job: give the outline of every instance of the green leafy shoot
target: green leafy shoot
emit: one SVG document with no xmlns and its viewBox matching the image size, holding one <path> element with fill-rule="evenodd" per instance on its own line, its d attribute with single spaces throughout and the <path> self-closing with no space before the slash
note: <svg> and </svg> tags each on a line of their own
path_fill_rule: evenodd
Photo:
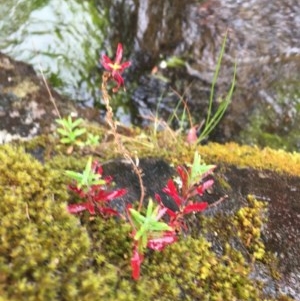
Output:
<svg viewBox="0 0 300 301">
<path fill-rule="evenodd" d="M 83 135 L 86 131 L 86 130 L 87 129 L 78 127 L 83 123 L 83 119 L 79 118 L 73 121 L 71 116 L 69 114 L 68 118 L 58 119 L 55 120 L 57 124 L 59 124 L 61 127 L 57 129 L 57 131 L 60 135 L 61 137 L 60 142 L 64 144 L 69 144 L 73 145 L 75 144 L 80 146 L 84 145 L 83 144 L 78 138 Z"/>
<path fill-rule="evenodd" d="M 100 137 L 99 135 L 95 135 L 90 133 L 87 134 L 87 139 L 85 143 L 85 145 L 90 146 L 95 146 L 99 144 Z"/>
<path fill-rule="evenodd" d="M 209 106 L 207 116 L 205 121 L 204 128 L 201 132 L 196 142 L 199 143 L 208 137 L 209 135 L 218 124 L 222 118 L 227 109 L 228 105 L 230 104 L 234 89 L 236 80 L 236 62 L 234 68 L 234 72 L 233 77 L 230 88 L 226 96 L 225 100 L 221 100 L 218 108 L 215 114 L 212 117 L 212 107 L 214 95 L 215 87 L 219 74 L 220 69 L 222 60 L 224 54 L 227 36 L 226 34 L 223 42 L 220 54 L 218 58 L 217 67 L 215 71 L 212 84 L 210 93 Z"/>
<path fill-rule="evenodd" d="M 152 199 L 150 199 L 147 207 L 146 216 L 142 215 L 141 213 L 136 210 L 132 208 L 129 209 L 130 214 L 133 225 L 136 230 L 134 237 L 134 241 L 135 239 L 138 243 L 138 248 L 141 253 L 147 246 L 148 240 L 156 234 L 159 234 L 159 232 L 172 231 L 172 227 L 163 222 L 158 221 L 166 211 L 159 206 L 156 206 L 153 210 L 153 203 Z"/>
<path fill-rule="evenodd" d="M 190 166 L 191 170 L 189 176 L 189 186 L 193 186 L 193 185 L 198 183 L 200 178 L 202 178 L 209 173 L 215 168 L 215 165 L 208 165 L 201 163 L 201 157 L 198 152 L 199 151 L 195 151 L 194 158 L 192 165 Z"/>
<path fill-rule="evenodd" d="M 92 157 L 89 157 L 88 161 L 84 170 L 82 173 L 80 173 L 72 171 L 66 171 L 65 174 L 69 177 L 77 182 L 77 186 L 79 189 L 83 189 L 85 192 L 88 191 L 91 186 L 96 185 L 105 185 L 106 181 L 105 180 L 101 178 L 101 174 L 95 173 L 95 172 L 92 167 Z"/>
</svg>

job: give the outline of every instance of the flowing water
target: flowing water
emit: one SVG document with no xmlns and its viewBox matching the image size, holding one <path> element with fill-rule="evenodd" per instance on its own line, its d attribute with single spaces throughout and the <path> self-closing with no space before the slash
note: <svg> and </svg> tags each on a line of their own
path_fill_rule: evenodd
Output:
<svg viewBox="0 0 300 301">
<path fill-rule="evenodd" d="M 218 141 L 234 140 L 295 150 L 300 149 L 300 84 L 300 3 L 296 0 L 260 0 L 243 1 L 221 0 L 200 1 L 190 0 L 184 1 L 178 0 L 158 2 L 154 0 L 100 0 L 96 1 L 56 0 L 14 0 L 8 1 L 0 0 L 0 51 L 31 64 L 38 70 L 41 65 L 48 79 L 60 92 L 87 106 L 96 106 L 103 115 L 104 109 L 99 88 L 101 77 L 100 55 L 105 52 L 112 58 L 118 41 L 125 45 L 124 58 L 133 61 L 132 67 L 125 74 L 127 93 L 121 93 L 113 97 L 113 106 L 117 116 L 125 124 L 148 124 L 147 118 L 151 115 L 156 114 L 166 119 L 172 114 L 182 98 L 186 101 L 192 113 L 194 123 L 200 123 L 205 119 L 212 80 L 222 42 L 227 30 L 228 36 L 221 72 L 216 89 L 214 109 L 230 87 L 234 62 L 237 62 L 237 83 L 232 103 L 225 117 L 211 138 Z"/>
</svg>

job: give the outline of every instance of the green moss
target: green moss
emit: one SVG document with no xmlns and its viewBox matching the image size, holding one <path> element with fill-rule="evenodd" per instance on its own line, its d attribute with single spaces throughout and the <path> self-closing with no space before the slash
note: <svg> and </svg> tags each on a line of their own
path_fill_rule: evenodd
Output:
<svg viewBox="0 0 300 301">
<path fill-rule="evenodd" d="M 1 195 L 0 210 L 0 296 L 5 300 L 55 300 L 59 301 L 80 300 L 149 300 L 210 300 L 214 301 L 239 300 L 262 300 L 261 285 L 248 275 L 252 272 L 247 255 L 251 254 L 251 261 L 265 259 L 264 247 L 260 235 L 261 226 L 264 222 L 264 205 L 250 197 L 248 206 L 242 208 L 233 216 L 218 215 L 212 218 L 201 218 L 200 222 L 201 234 L 198 223 L 190 236 L 181 238 L 179 242 L 168 247 L 162 252 L 148 252 L 143 263 L 141 279 L 137 282 L 131 279 L 130 259 L 132 250 L 129 227 L 121 221 L 90 216 L 86 214 L 76 217 L 69 214 L 65 208 L 69 197 L 65 186 L 66 180 L 62 173 L 64 169 L 80 170 L 86 164 L 86 159 L 78 154 L 77 157 L 58 154 L 47 162 L 44 166 L 27 154 L 20 148 L 6 145 L 0 147 L 0 191 Z M 211 233 L 216 233 L 222 253 L 214 252 L 213 245 L 209 242 Z M 247 249 L 247 254 L 230 244 L 237 232 L 240 243 Z M 182 155 L 187 156 L 193 150 L 187 149 Z"/>
<path fill-rule="evenodd" d="M 208 161 L 216 164 L 220 163 L 224 163 L 236 165 L 243 167 L 250 167 L 260 169 L 269 169 L 280 173 L 284 172 L 293 175 L 300 175 L 300 153 L 289 153 L 282 150 L 274 150 L 270 148 L 259 149 L 258 147 L 253 147 L 244 145 L 242 146 L 235 143 L 228 143 L 224 145 L 215 143 L 211 143 L 204 146 L 200 146 L 198 149 L 200 154 Z"/>
<path fill-rule="evenodd" d="M 234 217 L 232 223 L 232 225 L 238 229 L 237 233 L 242 242 L 247 249 L 250 254 L 253 255 L 253 260 L 262 260 L 265 254 L 265 247 L 263 242 L 261 239 L 261 230 L 266 220 L 265 216 L 266 212 L 266 204 L 257 200 L 249 195 L 248 200 L 249 205 L 240 209 Z"/>
<path fill-rule="evenodd" d="M 83 269 L 87 262 L 88 258 L 90 243 L 87 233 L 79 224 L 77 219 L 69 214 L 66 209 L 66 192 L 61 189 L 56 181 L 56 173 L 45 168 L 38 162 L 23 152 L 22 149 L 9 146 L 0 146 L 0 193 L 1 197 L 0 208 L 0 235 L 1 239 L 0 250 L 0 288 L 1 296 L 7 300 L 76 300 L 79 290 L 83 300 L 91 300 L 86 296 L 98 296 L 99 285 L 97 279 L 93 273 Z M 93 287 L 93 292 L 87 291 L 85 286 Z"/>
</svg>

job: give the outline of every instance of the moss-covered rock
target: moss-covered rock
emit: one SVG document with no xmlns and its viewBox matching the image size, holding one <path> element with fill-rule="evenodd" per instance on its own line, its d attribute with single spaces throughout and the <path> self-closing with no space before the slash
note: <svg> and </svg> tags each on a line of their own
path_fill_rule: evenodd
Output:
<svg viewBox="0 0 300 301">
<path fill-rule="evenodd" d="M 77 219 L 69 214 L 66 209 L 66 191 L 56 183 L 57 173 L 46 169 L 37 161 L 20 149 L 5 145 L 0 147 L 0 193 L 1 197 L 0 206 L 0 294 L 4 300 L 76 300 L 79 290 L 81 294 L 80 300 L 90 300 L 88 296 L 96 297 L 99 287 L 94 274 L 83 267 L 87 264 L 90 242 L 87 233 L 80 225 Z"/>
<path fill-rule="evenodd" d="M 191 220 L 191 232 L 189 236 L 180 238 L 179 242 L 168 247 L 162 252 L 147 252 L 142 268 L 142 276 L 138 282 L 131 280 L 130 260 L 132 249 L 129 226 L 118 220 L 95 217 L 84 214 L 78 217 L 70 215 L 65 208 L 69 198 L 62 170 L 67 169 L 79 170 L 85 166 L 85 159 L 78 154 L 66 157 L 58 153 L 53 157 L 49 156 L 47 163 L 43 165 L 19 147 L 6 145 L 0 147 L 0 191 L 1 195 L 0 210 L 0 296 L 5 300 L 55 300 L 59 301 L 78 300 L 196 300 L 226 301 L 239 300 L 275 300 L 273 295 L 264 294 L 263 285 L 253 274 L 253 264 L 257 261 L 266 261 L 264 245 L 261 236 L 261 229 L 265 219 L 265 204 L 252 198 L 237 209 L 223 215 L 221 209 L 218 214 L 209 214 L 205 217 L 194 216 Z"/>
</svg>

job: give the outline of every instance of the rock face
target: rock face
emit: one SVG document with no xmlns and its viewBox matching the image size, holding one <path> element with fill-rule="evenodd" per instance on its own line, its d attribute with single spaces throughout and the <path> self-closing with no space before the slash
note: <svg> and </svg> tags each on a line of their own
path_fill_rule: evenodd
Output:
<svg viewBox="0 0 300 301">
<path fill-rule="evenodd" d="M 227 180 L 231 187 L 231 191 L 229 199 L 233 199 L 238 202 L 243 202 L 243 199 L 249 194 L 253 194 L 256 198 L 266 202 L 268 207 L 268 221 L 263 230 L 263 237 L 267 250 L 273 252 L 279 263 L 279 268 L 282 274 L 282 278 L 277 282 L 277 288 L 282 292 L 298 300 L 300 297 L 299 282 L 300 284 L 300 260 L 299 256 L 300 236 L 300 204 L 298 196 L 300 189 L 300 178 L 265 170 L 260 171 L 249 168 L 244 168 L 228 167 L 223 175 Z"/>
<path fill-rule="evenodd" d="M 30 138 L 42 133 L 48 133 L 53 130 L 54 119 L 58 117 L 46 86 L 41 77 L 37 75 L 32 66 L 22 62 L 16 61 L 6 55 L 0 53 L 0 143 L 7 142 L 14 139 L 21 138 Z M 73 102 L 62 96 L 50 87 L 51 94 L 62 116 L 67 115 L 71 113 L 82 116 L 90 120 L 100 120 L 96 110 L 90 109 L 84 110 L 75 106 Z"/>
<path fill-rule="evenodd" d="M 160 72 L 169 80 L 168 84 L 157 79 L 143 77 L 133 99 L 143 116 L 149 110 L 155 112 L 158 106 L 161 114 L 172 113 L 180 99 L 170 87 L 179 92 L 187 102 L 196 120 L 200 123 L 205 116 L 212 81 L 222 43 L 226 32 L 228 33 L 226 47 L 222 62 L 222 66 L 216 87 L 216 98 L 225 96 L 232 80 L 234 62 L 237 62 L 237 81 L 232 103 L 213 138 L 217 141 L 231 141 L 235 139 L 244 142 L 253 142 L 264 146 L 270 143 L 274 146 L 286 145 L 287 149 L 299 149 L 299 134 L 297 125 L 300 115 L 296 107 L 299 99 L 300 50 L 300 33 L 294 29 L 300 27 L 299 17 L 300 11 L 299 0 L 251 1 L 209 0 L 195 3 L 195 1 L 173 2 L 171 8 L 166 1 L 158 14 L 158 4 L 154 1 L 137 1 L 138 7 L 137 44 L 142 53 L 148 53 L 144 61 L 140 59 L 142 70 L 146 68 L 150 69 L 163 58 L 167 59 L 173 56 L 181 58 L 186 64 L 182 67 L 164 69 Z M 239 137 L 248 125 L 251 130 Z M 291 138 L 288 142 L 286 138 L 289 134 Z"/>
<path fill-rule="evenodd" d="M 8 141 L 14 138 L 27 137 L 32 137 L 42 132 L 42 127 L 45 126 L 44 130 L 48 130 L 55 117 L 55 113 L 45 86 L 40 78 L 38 78 L 32 67 L 24 63 L 15 61 L 6 55 L 0 54 L 0 128 L 2 135 L 2 142 Z M 63 98 L 52 90 L 53 96 L 57 102 L 63 103 Z"/>
</svg>

